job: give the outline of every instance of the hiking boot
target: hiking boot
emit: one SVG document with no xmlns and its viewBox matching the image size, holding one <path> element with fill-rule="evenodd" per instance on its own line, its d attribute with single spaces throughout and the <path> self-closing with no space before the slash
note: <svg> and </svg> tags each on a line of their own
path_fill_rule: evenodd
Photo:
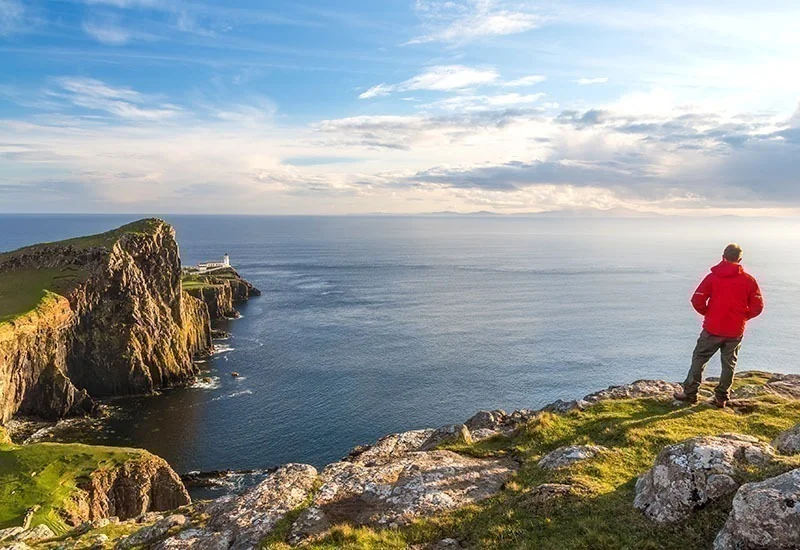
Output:
<svg viewBox="0 0 800 550">
<path fill-rule="evenodd" d="M 684 392 L 675 392 L 673 395 L 674 399 L 678 401 L 685 402 L 691 404 L 696 404 L 698 400 L 696 395 L 692 396 L 688 395 Z"/>
<path fill-rule="evenodd" d="M 725 399 L 721 399 L 717 397 L 716 396 L 713 402 L 716 407 L 722 409 L 726 407 L 727 405 L 727 400 Z"/>
</svg>

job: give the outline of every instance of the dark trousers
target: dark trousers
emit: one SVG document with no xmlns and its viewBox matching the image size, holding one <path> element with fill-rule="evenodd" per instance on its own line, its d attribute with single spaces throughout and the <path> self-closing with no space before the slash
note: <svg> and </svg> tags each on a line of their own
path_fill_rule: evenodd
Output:
<svg viewBox="0 0 800 550">
<path fill-rule="evenodd" d="M 721 361 L 722 369 L 719 383 L 715 390 L 716 398 L 723 400 L 728 400 L 741 345 L 742 338 L 731 338 L 716 336 L 711 334 L 704 329 L 698 339 L 693 355 L 690 371 L 683 385 L 685 394 L 690 397 L 695 397 L 702 382 L 704 370 L 709 361 L 717 351 L 721 351 Z"/>
</svg>

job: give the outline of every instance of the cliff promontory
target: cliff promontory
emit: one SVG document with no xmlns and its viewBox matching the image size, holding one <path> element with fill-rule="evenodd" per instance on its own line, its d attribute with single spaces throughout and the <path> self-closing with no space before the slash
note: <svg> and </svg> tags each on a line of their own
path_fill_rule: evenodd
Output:
<svg viewBox="0 0 800 550">
<path fill-rule="evenodd" d="M 27 445 L 14 445 L 6 440 L 0 444 L 0 468 L 4 480 L 0 487 L 0 548 L 4 538 L 18 537 L 31 528 L 39 530 L 44 539 L 48 534 L 45 528 L 55 535 L 71 530 L 85 523 L 113 517 L 123 520 L 139 517 L 146 513 L 171 510 L 190 503 L 190 498 L 179 477 L 164 460 L 145 451 L 133 449 L 72 444 L 42 443 Z"/>
<path fill-rule="evenodd" d="M 88 411 L 94 407 L 92 398 L 145 393 L 184 382 L 196 374 L 193 357 L 211 349 L 210 317 L 205 303 L 181 290 L 181 264 L 174 229 L 163 220 L 145 219 L 103 234 L 28 247 L 0 255 L 0 424 L 18 412 L 51 418 Z"/>
<path fill-rule="evenodd" d="M 233 267 L 226 267 L 209 273 L 200 273 L 190 270 L 185 270 L 183 277 L 183 288 L 189 294 L 203 301 L 208 308 L 212 321 L 222 319 L 239 317 L 239 312 L 234 308 L 236 304 L 247 300 L 252 296 L 257 296 L 261 294 L 260 290 L 241 277 Z"/>
</svg>

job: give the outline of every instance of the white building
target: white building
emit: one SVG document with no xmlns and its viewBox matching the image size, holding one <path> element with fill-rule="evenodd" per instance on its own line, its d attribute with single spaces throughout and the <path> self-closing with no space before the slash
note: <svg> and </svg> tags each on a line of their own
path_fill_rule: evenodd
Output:
<svg viewBox="0 0 800 550">
<path fill-rule="evenodd" d="M 226 268 L 231 267 L 229 254 L 228 256 L 227 252 L 223 257 L 222 262 L 208 262 L 198 263 L 196 267 L 197 271 L 202 272 L 206 272 L 212 270 Z"/>
</svg>

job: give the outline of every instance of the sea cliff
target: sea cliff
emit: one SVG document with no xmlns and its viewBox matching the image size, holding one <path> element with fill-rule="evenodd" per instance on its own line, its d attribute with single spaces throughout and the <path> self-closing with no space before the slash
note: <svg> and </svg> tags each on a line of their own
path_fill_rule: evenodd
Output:
<svg viewBox="0 0 800 550">
<path fill-rule="evenodd" d="M 206 303 L 212 321 L 228 318 L 236 318 L 240 316 L 234 305 L 243 302 L 254 296 L 259 296 L 262 292 L 240 276 L 234 268 L 228 267 L 222 269 L 218 269 L 210 273 L 200 273 L 190 270 L 185 270 L 183 278 L 183 287 L 186 292 Z"/>
<path fill-rule="evenodd" d="M 28 247 L 0 255 L 0 296 L 15 296 L 0 312 L 0 423 L 18 412 L 54 419 L 91 410 L 95 404 L 92 398 L 145 393 L 185 382 L 196 374 L 193 357 L 212 349 L 210 319 L 206 304 L 181 289 L 181 264 L 174 229 L 162 220 L 148 219 L 132 223 L 104 234 Z"/>
</svg>

